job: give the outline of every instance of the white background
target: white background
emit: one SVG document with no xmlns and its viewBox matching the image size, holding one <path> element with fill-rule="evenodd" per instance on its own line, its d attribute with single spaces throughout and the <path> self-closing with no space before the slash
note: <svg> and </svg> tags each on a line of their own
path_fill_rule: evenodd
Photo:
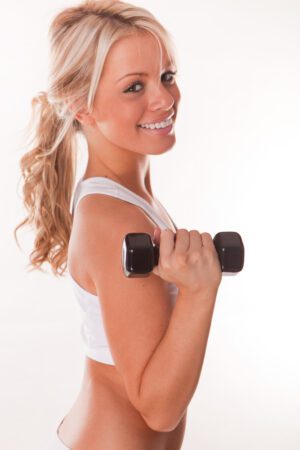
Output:
<svg viewBox="0 0 300 450">
<path fill-rule="evenodd" d="M 300 3 L 296 0 L 275 0 L 145 1 L 134 2 L 151 10 L 172 34 L 177 48 L 179 76 L 178 81 L 182 97 L 176 125 L 177 144 L 166 154 L 151 159 L 153 191 L 167 209 L 178 227 L 208 232 L 213 236 L 220 231 L 238 231 L 242 237 L 245 248 L 244 270 L 235 277 L 224 277 L 220 287 L 202 372 L 197 389 L 188 409 L 188 422 L 182 450 L 296 450 L 300 449 L 299 260 L 299 205 L 300 31 Z M 1 154 L 0 190 L 1 194 L 0 272 L 1 280 L 0 323 L 1 367 L 0 374 L 0 448 L 7 450 L 40 450 L 74 402 L 79 390 L 83 372 L 84 356 L 80 339 L 80 312 L 67 278 L 57 279 L 50 273 L 26 272 L 26 266 L 33 236 L 29 230 L 20 232 L 19 237 L 23 250 L 19 250 L 13 238 L 13 230 L 26 214 L 21 204 L 19 160 L 24 152 L 22 134 L 29 118 L 31 98 L 41 90 L 47 89 L 48 41 L 47 34 L 50 21 L 61 8 L 75 4 L 70 1 L 19 1 L 5 3 L 1 10 L 0 26 L 1 70 L 0 74 Z M 82 168 L 86 150 L 82 145 Z"/>
</svg>

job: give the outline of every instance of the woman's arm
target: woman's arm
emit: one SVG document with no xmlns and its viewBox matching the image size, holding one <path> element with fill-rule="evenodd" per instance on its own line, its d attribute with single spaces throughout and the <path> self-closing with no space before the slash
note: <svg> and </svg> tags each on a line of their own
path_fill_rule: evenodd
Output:
<svg viewBox="0 0 300 450">
<path fill-rule="evenodd" d="M 141 404 L 147 405 L 144 409 L 152 412 L 150 419 L 153 429 L 160 431 L 171 431 L 177 426 L 184 414 L 198 384 L 205 353 L 215 303 L 216 295 L 208 295 L 206 299 L 200 294 L 184 294 L 179 291 L 173 312 L 166 332 L 148 363 L 142 376 L 140 391 Z"/>
<path fill-rule="evenodd" d="M 184 414 L 199 380 L 214 306 L 215 298 L 211 293 L 206 299 L 196 295 L 178 294 L 175 307 L 171 298 L 167 283 L 160 277 L 152 273 L 143 278 L 129 278 L 125 276 L 122 267 L 122 245 L 125 234 L 133 232 L 147 233 L 154 237 L 155 225 L 141 210 L 134 205 L 103 195 L 96 195 L 83 198 L 77 210 L 76 230 L 79 250 L 87 272 L 94 283 L 103 317 L 105 329 L 116 369 L 122 377 L 129 400 L 144 419 L 148 426 L 156 431 L 167 431 L 173 429 Z"/>
</svg>

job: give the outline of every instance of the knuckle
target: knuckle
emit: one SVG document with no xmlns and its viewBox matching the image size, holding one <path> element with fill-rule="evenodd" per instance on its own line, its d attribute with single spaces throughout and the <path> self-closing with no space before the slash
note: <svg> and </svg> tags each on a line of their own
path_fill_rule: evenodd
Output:
<svg viewBox="0 0 300 450">
<path fill-rule="evenodd" d="M 192 250 L 189 254 L 189 258 L 192 262 L 196 262 L 200 260 L 201 254 L 200 250 L 197 250 L 196 249 Z"/>
<path fill-rule="evenodd" d="M 186 254 L 177 254 L 175 259 L 174 264 L 177 267 L 181 267 L 185 265 L 187 260 L 187 258 Z"/>
<path fill-rule="evenodd" d="M 205 232 L 201 234 L 203 235 L 201 236 L 203 236 L 211 240 L 212 240 L 212 237 L 210 233 L 206 232 Z"/>
<path fill-rule="evenodd" d="M 183 228 L 179 229 L 178 228 L 177 233 L 183 234 L 186 233 L 188 233 L 188 230 Z"/>
<path fill-rule="evenodd" d="M 166 228 L 162 230 L 161 233 L 162 234 L 168 234 L 173 233 L 171 229 L 167 228 Z"/>
<path fill-rule="evenodd" d="M 168 271 L 170 268 L 170 262 L 169 260 L 165 258 L 161 258 L 160 261 L 161 268 L 165 271 Z"/>
</svg>

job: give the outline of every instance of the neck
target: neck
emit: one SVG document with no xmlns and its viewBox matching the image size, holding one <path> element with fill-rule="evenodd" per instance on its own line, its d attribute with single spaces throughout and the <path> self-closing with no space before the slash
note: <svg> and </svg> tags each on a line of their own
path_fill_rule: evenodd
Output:
<svg viewBox="0 0 300 450">
<path fill-rule="evenodd" d="M 101 161 L 101 165 L 97 164 L 97 168 L 93 167 L 89 162 L 86 169 L 82 180 L 96 176 L 109 178 L 119 183 L 124 186 L 130 190 L 148 201 L 153 199 L 153 195 L 152 191 L 150 173 L 150 163 L 148 160 L 145 169 L 140 169 L 133 172 L 117 172 L 116 170 L 112 170 Z M 144 170 L 144 174 L 140 172 Z"/>
</svg>

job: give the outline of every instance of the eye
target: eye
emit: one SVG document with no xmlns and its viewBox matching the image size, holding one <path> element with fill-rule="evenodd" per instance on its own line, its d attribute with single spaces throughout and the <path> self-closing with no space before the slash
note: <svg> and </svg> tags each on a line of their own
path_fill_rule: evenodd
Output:
<svg viewBox="0 0 300 450">
<path fill-rule="evenodd" d="M 136 86 L 138 85 L 142 85 L 143 84 L 139 81 L 137 81 L 131 85 L 124 91 L 125 93 L 129 92 L 134 93 L 140 92 L 140 90 L 130 90 L 132 89 Z M 173 84 L 172 81 L 173 81 L 173 77 L 176 75 L 177 71 L 176 72 L 168 71 L 163 74 L 162 77 L 166 75 L 171 75 L 171 79 L 167 80 L 168 83 Z"/>
<path fill-rule="evenodd" d="M 177 71 L 173 72 L 171 71 L 167 71 L 169 72 L 166 72 L 162 75 L 171 75 L 171 79 L 168 81 L 172 81 L 173 78 L 174 80 L 174 78 L 177 73 Z"/>
</svg>

